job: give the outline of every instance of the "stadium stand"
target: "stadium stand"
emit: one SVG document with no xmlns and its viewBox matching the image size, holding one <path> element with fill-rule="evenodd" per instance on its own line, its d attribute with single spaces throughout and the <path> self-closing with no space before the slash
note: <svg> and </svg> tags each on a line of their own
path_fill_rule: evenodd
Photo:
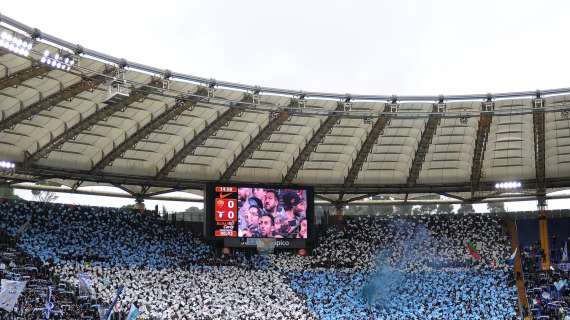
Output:
<svg viewBox="0 0 570 320">
<path fill-rule="evenodd" d="M 518 199 L 538 200 L 540 215 L 544 218 L 548 199 L 562 197 L 551 194 L 570 185 L 568 138 L 570 89 L 460 95 L 416 96 L 353 95 L 272 88 L 209 79 L 148 66 L 75 45 L 1 14 L 0 37 L 0 191 L 19 187 L 74 192 L 89 186 L 115 186 L 134 198 L 141 210 L 145 200 L 176 191 L 203 190 L 207 183 L 251 183 L 311 186 L 321 201 L 328 201 L 341 217 L 344 206 L 392 200 L 407 204 L 441 200 L 440 195 L 461 203 Z M 48 310 L 53 319 L 94 319 L 112 308 L 111 319 L 123 320 L 135 305 L 144 319 L 515 319 L 518 307 L 515 284 L 523 307 L 524 286 L 506 261 L 517 244 L 505 234 L 516 229 L 513 221 L 490 215 L 424 215 L 392 217 L 348 217 L 336 228 L 322 228 L 316 246 L 307 257 L 283 251 L 273 255 L 254 255 L 241 251 L 223 254 L 196 235 L 144 211 L 15 201 L 0 202 L 0 269 L 4 280 L 27 280 L 27 286 L 13 313 L 0 312 L 0 319 L 44 319 Z M 522 238 L 524 274 L 532 309 L 522 312 L 541 319 L 568 319 L 568 307 L 567 270 L 541 271 L 559 252 L 548 250 L 547 222 L 542 218 L 540 237 L 532 232 Z M 120 287 L 124 288 L 119 304 L 110 303 Z M 520 218 L 537 216 L 534 211 L 519 213 Z M 528 240 L 540 239 L 543 252 Z M 526 226 L 536 233 L 538 221 Z M 380 201 L 369 195 L 382 195 Z"/>
<path fill-rule="evenodd" d="M 529 311 L 535 319 L 566 319 L 570 318 L 570 290 L 568 286 L 568 281 L 570 281 L 570 265 L 568 262 L 567 242 L 563 241 L 564 245 L 559 254 L 551 254 L 552 260 L 554 266 L 548 270 L 542 270 L 541 266 L 545 255 L 541 247 L 537 244 L 530 245 L 524 248 L 522 256 L 523 269 L 527 295 L 529 299 Z M 556 249 L 554 251 L 560 251 Z"/>
<path fill-rule="evenodd" d="M 16 248 L 48 267 L 50 275 L 59 279 L 67 286 L 73 287 L 74 297 L 78 300 L 78 273 L 85 273 L 92 277 L 95 300 L 74 305 L 80 311 L 87 304 L 108 305 L 120 284 L 125 287 L 120 309 L 124 318 L 131 302 L 146 310 L 142 317 L 150 319 L 330 319 L 336 318 L 413 319 L 506 319 L 516 316 L 516 294 L 504 260 L 509 254 L 508 240 L 502 228 L 500 219 L 484 216 L 419 216 L 398 220 L 375 217 L 347 218 L 345 229 L 330 228 L 319 238 L 319 244 L 310 256 L 304 257 L 288 252 L 264 256 L 236 252 L 231 256 L 222 256 L 186 231 L 179 230 L 152 215 L 118 209 L 8 201 L 0 205 L 0 228 L 15 240 Z M 54 310 L 62 310 L 64 319 L 71 317 L 62 306 L 64 299 L 56 297 Z M 466 240 L 475 247 L 476 253 L 468 253 Z M 21 303 L 26 304 L 27 296 L 23 296 Z M 82 315 L 81 320 L 93 315 Z"/>
</svg>

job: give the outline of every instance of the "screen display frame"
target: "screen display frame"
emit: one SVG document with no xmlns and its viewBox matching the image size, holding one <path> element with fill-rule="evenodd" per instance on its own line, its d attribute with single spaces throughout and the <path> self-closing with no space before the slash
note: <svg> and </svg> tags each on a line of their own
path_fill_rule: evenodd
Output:
<svg viewBox="0 0 570 320">
<path fill-rule="evenodd" d="M 216 236 L 217 223 L 215 219 L 216 209 L 216 187 L 225 187 L 277 189 L 287 189 L 302 190 L 306 192 L 306 210 L 305 210 L 307 222 L 307 238 L 275 238 L 275 248 L 305 248 L 313 244 L 315 236 L 314 191 L 313 186 L 266 184 L 232 183 L 208 183 L 205 189 L 205 209 L 204 236 L 207 241 L 227 247 L 241 247 L 245 248 L 252 247 L 256 247 L 257 239 L 264 239 L 259 237 Z"/>
</svg>

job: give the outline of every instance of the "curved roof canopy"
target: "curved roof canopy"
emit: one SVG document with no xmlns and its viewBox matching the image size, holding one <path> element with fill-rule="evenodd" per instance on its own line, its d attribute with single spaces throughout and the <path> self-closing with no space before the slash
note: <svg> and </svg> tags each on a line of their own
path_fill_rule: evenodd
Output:
<svg viewBox="0 0 570 320">
<path fill-rule="evenodd" d="M 82 183 L 105 183 L 121 187 L 134 194 L 156 194 L 177 189 L 201 188 L 207 181 L 242 182 L 313 185 L 320 194 L 343 194 L 347 197 L 384 193 L 460 193 L 470 199 L 493 193 L 497 182 L 520 181 L 525 191 L 542 196 L 549 189 L 570 186 L 570 89 L 450 96 L 341 95 L 250 86 L 202 78 L 154 68 L 116 58 L 73 44 L 31 28 L 7 17 L 0 17 L 0 160 L 16 162 L 16 170 L 0 172 L 5 180 L 22 181 L 55 180 L 76 188 Z"/>
</svg>

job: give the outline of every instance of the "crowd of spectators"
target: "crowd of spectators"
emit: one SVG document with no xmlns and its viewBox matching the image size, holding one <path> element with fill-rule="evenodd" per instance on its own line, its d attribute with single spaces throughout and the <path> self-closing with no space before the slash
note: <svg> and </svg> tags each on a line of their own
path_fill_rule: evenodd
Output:
<svg viewBox="0 0 570 320">
<path fill-rule="evenodd" d="M 567 260 L 567 256 L 563 259 L 553 259 L 551 267 L 543 271 L 543 264 L 545 255 L 539 244 L 535 244 L 524 248 L 522 255 L 522 263 L 527 296 L 529 303 L 529 313 L 533 315 L 536 319 L 570 320 L 570 266 Z"/>
<path fill-rule="evenodd" d="M 49 291 L 51 295 L 51 301 L 58 301 L 57 306 L 50 309 L 50 319 L 62 319 L 68 320 L 77 319 L 96 319 L 97 315 L 90 301 L 80 299 L 74 287 L 68 283 L 60 280 L 59 276 L 51 270 L 50 265 L 15 248 L 7 240 L 11 238 L 4 233 L 0 232 L 2 240 L 0 246 L 0 275 L 2 279 L 20 281 L 26 281 L 26 287 L 13 311 L 8 312 L 0 308 L 0 319 L 45 319 L 45 311 Z"/>
<path fill-rule="evenodd" d="M 509 319 L 514 318 L 517 298 L 510 271 L 504 261 L 510 254 L 508 239 L 498 218 L 476 215 L 454 216 L 426 215 L 397 220 L 377 217 L 346 218 L 343 227 L 332 227 L 319 237 L 317 247 L 307 256 L 286 252 L 263 256 L 235 252 L 226 257 L 187 231 L 181 230 L 153 215 L 119 209 L 24 202 L 6 202 L 0 205 L 0 229 L 16 240 L 17 249 L 34 258 L 61 282 L 77 289 L 79 273 L 88 274 L 93 281 L 93 304 L 102 305 L 111 301 L 118 286 L 124 286 L 124 293 L 121 297 L 119 319 L 125 318 L 130 305 L 135 303 L 142 311 L 142 319 L 459 319 Z M 467 250 L 467 241 L 476 248 L 477 256 Z M 83 319 L 92 315 L 73 315 L 74 319 Z M 58 297 L 55 308 L 62 310 Z"/>
</svg>

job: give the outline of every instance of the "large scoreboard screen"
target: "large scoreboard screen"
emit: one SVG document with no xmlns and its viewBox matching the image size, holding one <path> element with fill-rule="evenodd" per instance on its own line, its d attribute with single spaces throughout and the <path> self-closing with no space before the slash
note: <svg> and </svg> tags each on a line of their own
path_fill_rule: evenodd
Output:
<svg viewBox="0 0 570 320">
<path fill-rule="evenodd" d="M 266 238 L 275 238 L 276 247 L 283 247 L 296 248 L 305 247 L 305 242 L 309 237 L 313 219 L 313 194 L 311 188 L 301 187 L 235 185 L 210 185 L 207 191 L 207 224 L 211 227 L 205 232 L 215 239 L 223 239 L 226 246 L 255 246 L 255 239 Z"/>
</svg>

